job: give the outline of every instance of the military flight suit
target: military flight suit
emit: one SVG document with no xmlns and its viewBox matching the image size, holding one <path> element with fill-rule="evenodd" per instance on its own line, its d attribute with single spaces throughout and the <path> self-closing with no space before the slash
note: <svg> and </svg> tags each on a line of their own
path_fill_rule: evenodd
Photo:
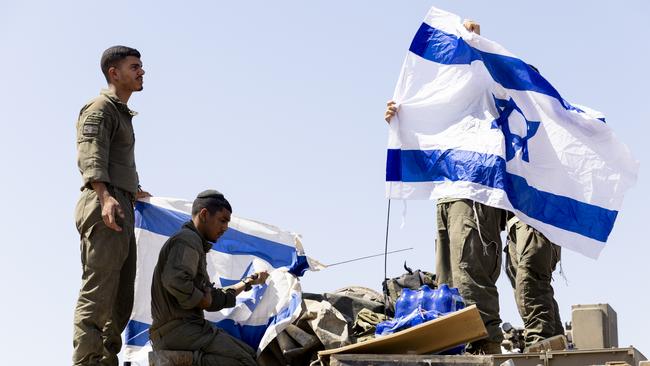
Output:
<svg viewBox="0 0 650 366">
<path fill-rule="evenodd" d="M 500 346 L 503 336 L 500 326 L 499 304 L 496 282 L 500 273 L 502 244 L 500 234 L 505 222 L 505 211 L 467 199 L 446 198 L 437 201 L 437 222 L 438 238 L 436 242 L 436 275 L 438 284 L 446 283 L 451 287 L 456 287 L 468 305 L 476 304 L 488 333 L 488 342 L 478 342 L 476 348 L 488 347 L 478 351 L 488 353 L 500 353 Z M 480 224 L 477 225 L 476 215 Z"/>
<path fill-rule="evenodd" d="M 552 274 L 561 257 L 561 248 L 547 239 L 542 233 L 530 226 L 520 221 L 517 217 L 513 216 L 508 220 L 508 244 L 506 254 L 506 271 L 515 293 L 515 298 L 520 315 L 524 323 L 526 346 L 556 335 L 564 334 L 557 303 L 554 298 L 554 292 L 551 284 Z"/>
<path fill-rule="evenodd" d="M 213 246 L 205 240 L 191 221 L 186 223 L 178 233 L 168 239 L 161 249 L 153 275 L 151 293 L 152 297 L 151 304 L 153 323 L 150 329 L 150 337 L 154 350 L 181 350 L 194 352 L 193 364 L 201 366 L 214 366 L 257 365 L 255 358 L 256 352 L 248 345 L 214 326 L 204 318 L 204 312 L 198 306 L 206 291 L 211 291 L 212 303 L 205 311 L 215 311 L 235 306 L 235 291 L 231 289 L 216 289 L 211 285 L 207 271 L 206 255 Z"/>
<path fill-rule="evenodd" d="M 134 233 L 133 201 L 138 188 L 138 178 L 134 155 L 134 137 L 132 118 L 135 114 L 109 90 L 102 90 L 100 95 L 82 107 L 77 123 L 78 166 L 83 180 L 83 187 L 75 212 L 75 219 L 81 242 L 82 281 L 74 317 L 73 346 L 73 365 L 118 365 L 117 355 L 121 348 L 121 334 L 127 323 L 132 310 L 136 259 L 136 247 Z M 101 208 L 97 194 L 91 187 L 91 182 L 104 182 L 112 196 L 118 201 L 125 214 L 124 220 L 116 215 L 116 222 L 123 229 L 120 233 L 105 226 L 101 215 Z"/>
</svg>

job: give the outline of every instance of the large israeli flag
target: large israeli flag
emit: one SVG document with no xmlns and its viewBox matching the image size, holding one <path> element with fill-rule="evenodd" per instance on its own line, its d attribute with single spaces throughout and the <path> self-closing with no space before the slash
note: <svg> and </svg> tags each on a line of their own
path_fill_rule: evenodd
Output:
<svg viewBox="0 0 650 366">
<path fill-rule="evenodd" d="M 393 96 L 399 107 L 398 115 L 391 121 L 386 175 L 387 197 L 398 199 L 434 199 L 442 197 L 466 198 L 515 212 L 520 219 L 541 231 L 555 243 L 594 258 L 599 255 L 612 229 L 625 192 L 636 180 L 638 165 L 625 145 L 618 141 L 600 113 L 567 102 L 550 83 L 526 63 L 496 43 L 466 30 L 458 16 L 432 7 L 417 32 L 409 49 Z"/>
<path fill-rule="evenodd" d="M 208 253 L 208 271 L 215 286 L 221 287 L 234 284 L 254 272 L 266 270 L 271 275 L 264 286 L 254 286 L 252 290 L 238 295 L 236 307 L 216 312 L 205 312 L 206 318 L 234 336 L 243 340 L 259 352 L 280 332 L 300 315 L 301 307 L 301 289 L 297 276 L 301 276 L 308 269 L 316 270 L 324 268 L 321 264 L 305 255 L 299 235 L 265 224 L 232 215 L 229 228 Z M 192 202 L 176 199 L 153 197 L 135 203 L 135 233 L 137 241 L 137 271 L 135 283 L 135 298 L 133 312 L 125 333 L 125 360 L 141 366 L 148 365 L 147 354 L 151 349 L 148 330 L 152 322 L 150 306 L 151 300 L 151 281 L 160 250 L 167 239 L 179 230 L 184 223 L 190 220 Z"/>
</svg>

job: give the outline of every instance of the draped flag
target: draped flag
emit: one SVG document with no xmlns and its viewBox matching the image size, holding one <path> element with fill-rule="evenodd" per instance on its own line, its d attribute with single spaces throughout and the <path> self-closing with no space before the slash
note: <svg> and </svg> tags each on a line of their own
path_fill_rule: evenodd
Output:
<svg viewBox="0 0 650 366">
<path fill-rule="evenodd" d="M 466 198 L 514 212 L 523 221 L 539 230 L 555 243 L 593 258 L 597 258 L 611 231 L 626 190 L 635 184 L 638 164 L 625 145 L 618 141 L 600 113 L 572 104 L 563 99 L 555 88 L 532 67 L 496 43 L 466 30 L 458 16 L 432 7 L 414 37 L 403 65 L 393 98 L 399 106 L 398 114 L 391 120 L 386 173 L 386 190 L 388 199 L 434 199 L 443 197 Z"/>
<path fill-rule="evenodd" d="M 265 285 L 254 286 L 252 290 L 238 295 L 235 307 L 217 312 L 205 312 L 206 318 L 232 335 L 244 341 L 260 352 L 274 337 L 299 316 L 301 309 L 301 289 L 297 276 L 301 276 L 308 269 L 316 270 L 324 268 L 319 262 L 305 256 L 299 235 L 281 230 L 273 226 L 232 215 L 228 229 L 207 255 L 208 271 L 215 286 L 222 287 L 234 284 L 254 272 L 266 270 L 270 275 Z M 136 203 L 135 212 L 135 232 L 137 243 L 137 267 L 134 308 L 125 333 L 125 360 L 140 365 L 148 365 L 147 354 L 151 349 L 148 330 L 152 322 L 150 306 L 151 300 L 151 281 L 160 250 L 167 239 L 179 230 L 184 223 L 190 220 L 191 202 L 168 198 L 152 197 Z"/>
</svg>

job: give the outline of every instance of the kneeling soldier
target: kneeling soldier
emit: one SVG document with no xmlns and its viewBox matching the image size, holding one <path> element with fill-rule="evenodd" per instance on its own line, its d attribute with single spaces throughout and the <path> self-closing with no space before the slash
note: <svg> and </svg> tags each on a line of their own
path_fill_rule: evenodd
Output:
<svg viewBox="0 0 650 366">
<path fill-rule="evenodd" d="M 244 290 L 249 290 L 252 285 L 263 284 L 269 275 L 265 272 L 259 272 L 226 289 L 214 288 L 210 282 L 207 270 L 206 255 L 212 247 L 211 243 L 217 240 L 227 230 L 232 210 L 231 206 L 221 193 L 214 190 L 207 190 L 199 194 L 193 203 L 191 221 L 184 224 L 180 231 L 168 239 L 161 249 L 152 280 L 152 311 L 153 323 L 149 333 L 154 350 L 174 350 L 193 351 L 193 365 L 207 366 L 256 365 L 255 352 L 251 347 L 216 327 L 204 318 L 204 311 L 218 311 L 224 308 L 235 307 L 235 297 Z"/>
</svg>

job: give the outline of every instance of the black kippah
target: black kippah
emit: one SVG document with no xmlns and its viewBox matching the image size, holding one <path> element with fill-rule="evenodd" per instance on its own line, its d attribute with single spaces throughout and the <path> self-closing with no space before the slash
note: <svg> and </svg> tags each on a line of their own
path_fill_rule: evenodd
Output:
<svg viewBox="0 0 650 366">
<path fill-rule="evenodd" d="M 193 216 L 199 213 L 201 209 L 206 208 L 212 214 L 223 207 L 232 213 L 232 207 L 228 201 L 221 192 L 212 189 L 208 189 L 199 193 L 193 203 L 192 208 L 192 216 Z"/>
<path fill-rule="evenodd" d="M 210 189 L 198 193 L 197 198 L 207 198 L 224 199 L 224 198 L 223 194 L 216 190 Z"/>
</svg>

